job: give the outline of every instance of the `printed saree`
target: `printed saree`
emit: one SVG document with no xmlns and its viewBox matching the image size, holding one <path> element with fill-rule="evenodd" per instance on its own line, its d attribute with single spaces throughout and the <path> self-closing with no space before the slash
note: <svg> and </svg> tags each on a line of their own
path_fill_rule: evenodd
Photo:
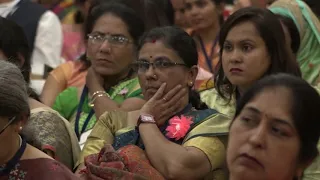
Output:
<svg viewBox="0 0 320 180">
<path fill-rule="evenodd" d="M 230 119 L 214 110 L 208 109 L 209 110 L 193 111 L 182 113 L 185 116 L 192 117 L 194 123 L 192 124 L 190 129 L 184 139 L 177 141 L 173 139 L 168 139 L 168 140 L 186 147 L 195 147 L 203 151 L 207 156 L 210 161 L 212 168 L 212 172 L 207 176 L 213 179 L 225 179 L 226 175 L 224 167 L 226 141 Z M 83 163 L 85 157 L 89 155 L 99 153 L 100 149 L 106 144 L 112 144 L 116 151 L 128 145 L 134 145 L 144 149 L 144 146 L 135 127 L 139 115 L 139 111 L 135 111 L 133 112 L 108 112 L 101 116 L 91 133 L 80 156 L 78 164 Z M 167 124 L 159 129 L 165 134 L 165 130 L 168 125 Z"/>
<path fill-rule="evenodd" d="M 70 169 L 73 169 L 74 164 L 77 162 L 80 150 L 76 136 L 69 123 L 69 122 L 59 115 L 59 113 L 55 111 L 50 108 L 41 107 L 41 108 L 32 109 L 30 119 L 26 125 L 23 129 L 22 134 L 26 139 L 27 143 L 45 152 L 48 151 L 54 155 L 54 158 L 62 163 Z"/>
<path fill-rule="evenodd" d="M 71 123 L 72 127 L 75 127 L 75 122 L 77 110 L 79 103 L 79 95 L 78 88 L 74 87 L 70 87 L 66 89 L 66 90 L 59 94 L 52 108 L 57 111 L 65 118 Z M 108 93 L 115 102 L 120 103 L 129 98 L 135 97 L 142 98 L 142 92 L 137 77 L 120 83 L 116 86 L 112 87 Z M 79 129 L 82 129 L 85 121 L 89 114 L 92 109 L 88 104 L 88 95 L 85 97 L 79 121 Z M 96 122 L 96 117 L 92 116 L 85 130 L 87 131 L 92 129 Z M 77 133 L 81 134 L 80 132 Z"/>
<path fill-rule="evenodd" d="M 85 160 L 86 169 L 82 172 L 86 173 L 88 178 L 93 180 L 103 178 L 101 179 L 124 180 L 128 179 L 133 180 L 146 180 L 150 179 L 157 180 L 165 180 L 160 173 L 152 167 L 144 151 L 138 147 L 133 145 L 129 145 L 119 149 L 117 152 L 111 145 L 106 145 L 100 152 L 99 154 L 88 155 Z"/>
<path fill-rule="evenodd" d="M 318 18 L 306 4 L 306 3 L 301 0 L 277 0 L 269 7 L 272 12 L 286 16 L 292 19 L 295 23 L 299 31 L 301 40 L 300 48 L 297 54 L 297 59 L 300 66 L 302 72 L 303 78 L 313 85 L 317 85 L 320 81 L 320 50 L 319 52 L 320 46 L 320 23 Z"/>
<path fill-rule="evenodd" d="M 4 175 L 0 175 L 0 180 L 76 180 L 78 179 L 70 170 L 60 163 L 54 160 L 46 158 L 38 158 L 36 159 L 32 159 L 20 160 L 13 170 L 11 170 L 9 174 Z"/>
</svg>

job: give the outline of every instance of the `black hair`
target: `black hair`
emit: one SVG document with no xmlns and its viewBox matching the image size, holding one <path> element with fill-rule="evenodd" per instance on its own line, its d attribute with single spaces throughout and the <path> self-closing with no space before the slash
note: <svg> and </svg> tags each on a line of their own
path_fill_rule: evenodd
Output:
<svg viewBox="0 0 320 180">
<path fill-rule="evenodd" d="M 94 2 L 89 11 L 89 12 L 88 16 L 86 20 L 84 33 L 85 37 L 84 37 L 87 41 L 88 37 L 87 35 L 91 33 L 96 22 L 100 17 L 106 14 L 112 14 L 120 18 L 127 25 L 128 31 L 131 36 L 133 39 L 134 44 L 137 45 L 140 37 L 143 33 L 145 28 L 144 24 L 140 17 L 130 8 L 120 3 L 113 1 L 107 3 L 103 3 L 99 2 L 95 1 L 97 2 Z M 91 64 L 90 65 L 90 61 L 87 60 L 86 56 L 81 56 L 80 60 L 85 63 L 85 68 L 84 70 L 88 68 Z"/>
<path fill-rule="evenodd" d="M 290 113 L 293 120 L 294 125 L 297 130 L 298 134 L 300 138 L 300 145 L 299 162 L 305 165 L 315 158 L 318 154 L 317 144 L 319 139 L 320 133 L 320 120 L 319 122 L 320 112 L 318 108 L 320 105 L 320 97 L 318 92 L 307 82 L 301 78 L 293 76 L 288 74 L 281 73 L 279 74 L 273 75 L 266 77 L 259 81 L 254 85 L 245 93 L 237 104 L 235 118 L 240 114 L 245 105 L 254 99 L 254 98 L 268 89 L 272 89 L 284 87 L 290 91 L 290 98 L 292 101 L 292 105 Z"/>
<path fill-rule="evenodd" d="M 28 41 L 23 30 L 19 25 L 12 21 L 5 18 L 0 17 L 0 49 L 3 53 L 8 59 L 8 61 L 16 65 L 20 68 L 25 80 L 28 85 L 30 84 L 31 62 L 31 50 L 28 44 Z M 29 87 L 28 88 L 28 92 L 30 97 L 40 101 L 39 95 L 33 90 Z M 21 65 L 22 61 L 24 63 Z"/>
<path fill-rule="evenodd" d="M 223 98 L 230 102 L 235 89 L 236 89 L 226 77 L 223 70 L 222 65 L 222 56 L 224 49 L 224 44 L 227 36 L 232 28 L 241 23 L 245 22 L 249 22 L 253 23 L 264 42 L 266 46 L 271 61 L 270 66 L 266 73 L 263 76 L 282 72 L 292 74 L 301 77 L 301 73 L 300 68 L 296 60 L 293 56 L 289 51 L 286 45 L 284 32 L 281 24 L 276 15 L 267 9 L 263 9 L 254 7 L 247 7 L 239 10 L 234 13 L 228 18 L 224 24 L 221 29 L 219 38 L 220 52 L 220 58 L 218 63 L 216 69 L 214 76 L 215 87 L 219 95 Z"/>
<path fill-rule="evenodd" d="M 297 54 L 298 51 L 300 46 L 300 35 L 299 31 L 297 27 L 292 19 L 286 16 L 281 15 L 277 14 L 276 15 L 279 19 L 283 25 L 285 25 L 289 32 L 291 40 L 291 49 L 294 54 Z"/>
<path fill-rule="evenodd" d="M 164 44 L 166 46 L 171 49 L 175 51 L 184 62 L 185 66 L 189 68 L 198 65 L 198 54 L 195 42 L 191 36 L 181 29 L 177 27 L 168 26 L 164 27 L 155 28 L 144 34 L 141 38 L 140 42 L 138 46 L 138 51 L 140 51 L 142 47 L 145 43 L 150 42 L 157 40 L 161 40 Z M 197 109 L 208 109 L 207 105 L 205 103 L 201 102 L 199 93 L 193 90 L 189 90 L 189 100 L 192 105 Z"/>
</svg>

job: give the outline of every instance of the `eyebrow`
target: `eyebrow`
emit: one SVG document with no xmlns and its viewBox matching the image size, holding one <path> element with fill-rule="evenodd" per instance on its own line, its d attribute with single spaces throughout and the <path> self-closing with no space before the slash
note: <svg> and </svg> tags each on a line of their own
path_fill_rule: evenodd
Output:
<svg viewBox="0 0 320 180">
<path fill-rule="evenodd" d="M 240 40 L 240 44 L 241 43 L 249 42 L 254 43 L 254 41 L 250 39 L 246 38 L 248 39 L 244 39 Z M 225 39 L 225 43 L 230 43 L 234 41 L 226 40 Z"/>
<path fill-rule="evenodd" d="M 286 120 L 278 118 L 271 117 L 267 115 L 267 117 L 268 117 L 274 121 L 275 122 L 279 124 L 290 126 L 291 128 L 295 129 L 293 125 Z M 248 106 L 250 107 L 247 107 L 243 110 L 248 110 L 256 114 L 260 114 L 258 115 L 262 114 L 261 111 L 256 108 L 252 107 Z"/>
</svg>

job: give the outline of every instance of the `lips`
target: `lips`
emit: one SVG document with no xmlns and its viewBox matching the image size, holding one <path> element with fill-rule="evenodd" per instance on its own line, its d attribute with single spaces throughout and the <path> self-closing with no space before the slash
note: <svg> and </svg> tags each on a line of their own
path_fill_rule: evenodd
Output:
<svg viewBox="0 0 320 180">
<path fill-rule="evenodd" d="M 232 73 L 238 73 L 243 72 L 243 70 L 239 68 L 231 68 L 230 71 Z"/>
<path fill-rule="evenodd" d="M 250 155 L 246 153 L 241 154 L 239 157 L 242 165 L 243 164 L 248 166 L 252 166 L 254 167 L 259 166 L 263 168 L 264 167 L 262 163 L 256 158 L 255 157 Z"/>
</svg>

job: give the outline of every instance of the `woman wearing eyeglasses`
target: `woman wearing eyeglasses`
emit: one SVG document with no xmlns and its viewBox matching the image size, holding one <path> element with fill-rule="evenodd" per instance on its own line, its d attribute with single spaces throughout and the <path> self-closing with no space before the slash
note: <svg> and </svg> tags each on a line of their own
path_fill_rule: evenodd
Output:
<svg viewBox="0 0 320 180">
<path fill-rule="evenodd" d="M 96 121 L 96 117 L 99 117 L 104 111 L 120 110 L 136 110 L 141 108 L 145 101 L 142 98 L 140 86 L 138 81 L 130 66 L 135 59 L 136 55 L 136 46 L 138 39 L 144 31 L 144 26 L 142 20 L 135 14 L 133 10 L 121 4 L 114 3 L 96 6 L 91 10 L 87 19 L 87 23 L 85 31 L 87 35 L 87 59 L 90 60 L 91 66 L 88 70 L 86 85 L 80 88 L 70 87 L 61 93 L 57 97 L 53 107 L 56 110 L 64 117 L 70 121 L 80 141 L 80 146 L 84 143 L 87 135 L 93 127 Z M 81 137 L 85 132 L 87 133 Z"/>
<path fill-rule="evenodd" d="M 25 81 L 18 67 L 6 61 L 0 61 L 0 148 L 0 180 L 17 179 L 29 180 L 44 179 L 48 180 L 59 179 L 70 180 L 77 179 L 70 170 L 60 163 L 41 151 L 26 143 L 26 139 L 22 136 L 19 135 L 23 129 L 23 125 L 28 121 L 30 115 L 29 98 Z"/>
<path fill-rule="evenodd" d="M 79 59 L 62 64 L 51 72 L 46 80 L 43 90 L 41 94 L 41 98 L 42 102 L 48 106 L 52 107 L 54 103 L 57 96 L 63 91 L 69 87 L 78 87 L 82 88 L 86 82 L 87 71 L 90 66 L 90 62 L 84 53 Z M 172 6 L 169 0 L 162 1 L 146 0 L 133 1 L 131 0 L 95 0 L 91 1 L 86 1 L 86 5 L 88 9 L 84 10 L 87 19 L 88 10 L 93 7 L 102 3 L 106 3 L 115 2 L 123 4 L 133 9 L 137 14 L 144 22 L 145 26 L 145 30 L 149 30 L 156 27 L 160 27 L 164 26 L 173 25 L 174 18 L 174 14 Z M 88 39 L 88 33 L 91 33 L 91 28 L 89 32 L 83 32 L 84 39 Z M 89 24 L 83 23 L 87 26 Z M 71 36 L 66 38 L 72 38 Z"/>
<path fill-rule="evenodd" d="M 192 90 L 198 72 L 197 63 L 198 54 L 194 40 L 183 30 L 173 27 L 163 27 L 154 29 L 144 35 L 138 48 L 138 60 L 134 64 L 146 103 L 140 111 L 126 112 L 108 112 L 101 116 L 89 137 L 79 160 L 86 163 L 86 169 L 82 164 L 79 169 L 86 170 L 91 178 L 114 179 L 121 177 L 127 178 L 137 176 L 146 179 L 202 179 L 206 178 L 222 180 L 226 178 L 224 169 L 225 147 L 225 142 L 230 119 L 211 109 L 201 102 L 197 93 Z M 106 147 L 99 152 L 106 142 L 113 145 Z M 99 159 L 94 154 L 99 153 Z"/>
</svg>

